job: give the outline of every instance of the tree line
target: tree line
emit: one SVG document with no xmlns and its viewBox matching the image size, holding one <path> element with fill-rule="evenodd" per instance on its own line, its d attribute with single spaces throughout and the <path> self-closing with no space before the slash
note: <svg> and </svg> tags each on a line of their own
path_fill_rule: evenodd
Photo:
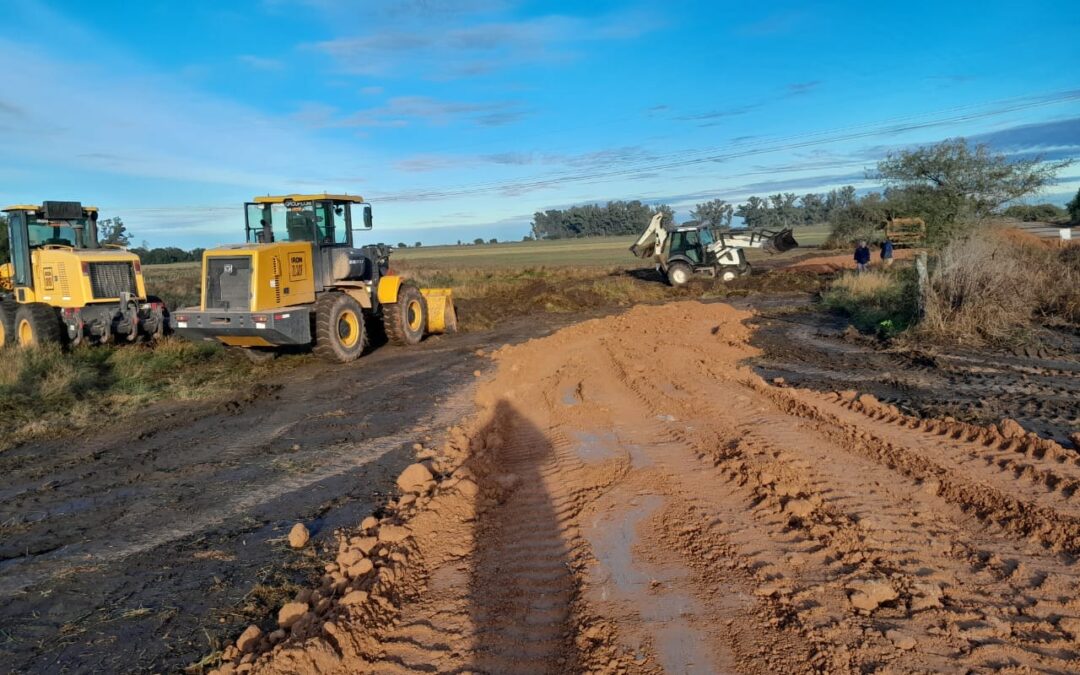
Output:
<svg viewBox="0 0 1080 675">
<path fill-rule="evenodd" d="M 535 239 L 557 239 L 596 236 L 610 236 L 638 234 L 647 227 L 653 216 L 658 212 L 663 213 L 665 224 L 674 223 L 674 212 L 668 205 L 653 207 L 636 200 L 630 201 L 610 201 L 603 205 L 593 204 L 571 207 L 567 209 L 552 209 L 535 212 L 531 226 L 531 236 Z"/>
</svg>

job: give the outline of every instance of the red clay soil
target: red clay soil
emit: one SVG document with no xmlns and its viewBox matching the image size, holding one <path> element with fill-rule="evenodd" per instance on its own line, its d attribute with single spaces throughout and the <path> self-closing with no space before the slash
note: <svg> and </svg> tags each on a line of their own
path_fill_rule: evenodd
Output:
<svg viewBox="0 0 1080 675">
<path fill-rule="evenodd" d="M 418 463 L 401 478 L 402 496 L 386 513 L 341 536 L 339 553 L 317 588 L 305 590 L 281 612 L 282 628 L 270 636 L 252 631 L 227 651 L 220 672 L 299 673 L 361 672 L 624 673 L 697 672 L 789 673 L 834 672 L 1077 672 L 1080 667 L 1080 580 L 1074 562 L 1080 547 L 1080 460 L 1075 452 L 1033 435 L 1008 420 L 984 428 L 947 419 L 918 420 L 855 390 L 825 394 L 765 381 L 742 363 L 754 354 L 747 313 L 727 305 L 687 302 L 634 308 L 623 315 L 585 322 L 493 354 L 495 368 L 477 383 L 477 415 L 450 430 L 442 447 L 418 449 Z"/>
<path fill-rule="evenodd" d="M 788 265 L 781 265 L 776 268 L 791 271 L 811 272 L 821 274 L 828 274 L 846 270 L 853 270 L 857 268 L 854 259 L 854 251 L 841 254 L 817 256 L 799 259 Z M 895 260 L 905 260 L 913 258 L 917 252 L 913 249 L 895 249 L 894 254 Z M 879 269 L 882 264 L 876 247 L 872 247 L 871 269 Z"/>
</svg>

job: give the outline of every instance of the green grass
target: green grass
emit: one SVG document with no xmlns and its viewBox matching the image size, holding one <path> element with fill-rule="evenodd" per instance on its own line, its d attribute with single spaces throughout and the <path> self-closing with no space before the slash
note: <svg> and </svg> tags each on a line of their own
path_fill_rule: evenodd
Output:
<svg viewBox="0 0 1080 675">
<path fill-rule="evenodd" d="M 828 308 L 847 315 L 854 326 L 863 332 L 876 334 L 880 337 L 891 338 L 908 329 L 915 322 L 917 309 L 915 272 L 912 267 L 901 267 L 885 271 L 873 271 L 862 273 L 849 272 L 838 277 L 822 295 L 823 304 Z"/>
<path fill-rule="evenodd" d="M 637 237 L 595 237 L 589 238 L 473 245 L 426 246 L 419 248 L 395 249 L 392 260 L 410 268 L 478 268 L 581 267 L 631 269 L 651 266 L 649 261 L 644 261 L 634 256 L 628 249 Z M 830 233 L 827 224 L 795 229 L 795 236 L 801 247 L 777 256 L 771 256 L 757 249 L 747 249 L 747 257 L 752 262 L 769 258 L 784 259 L 806 253 L 806 249 L 820 246 Z"/>
<path fill-rule="evenodd" d="M 9 349 L 0 363 L 0 451 L 20 442 L 100 426 L 101 421 L 144 411 L 147 405 L 164 400 L 200 400 L 216 398 L 233 392 L 261 377 L 304 361 L 303 357 L 283 360 L 258 366 L 214 343 L 195 343 L 177 338 L 166 338 L 155 345 L 83 346 L 66 351 L 57 345 Z"/>
</svg>

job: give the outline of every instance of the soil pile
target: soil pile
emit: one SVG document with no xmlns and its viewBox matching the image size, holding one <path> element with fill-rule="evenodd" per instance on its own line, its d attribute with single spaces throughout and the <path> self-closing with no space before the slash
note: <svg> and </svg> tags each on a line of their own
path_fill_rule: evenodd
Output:
<svg viewBox="0 0 1080 675">
<path fill-rule="evenodd" d="M 408 489 L 391 507 L 340 538 L 339 554 L 317 588 L 300 592 L 275 636 L 248 632 L 230 650 L 221 672 L 454 672 L 559 673 L 959 671 L 1001 669 L 1070 672 L 1080 667 L 1080 581 L 1073 562 L 1080 543 L 1080 508 L 1072 500 L 1080 479 L 1080 457 L 1011 423 L 979 426 L 948 419 L 919 419 L 855 390 L 824 394 L 765 381 L 742 363 L 753 354 L 747 313 L 722 304 L 679 303 L 631 309 L 624 315 L 591 321 L 494 353 L 496 369 L 477 383 L 478 415 L 449 430 L 441 448 L 421 448 L 399 484 Z"/>
</svg>

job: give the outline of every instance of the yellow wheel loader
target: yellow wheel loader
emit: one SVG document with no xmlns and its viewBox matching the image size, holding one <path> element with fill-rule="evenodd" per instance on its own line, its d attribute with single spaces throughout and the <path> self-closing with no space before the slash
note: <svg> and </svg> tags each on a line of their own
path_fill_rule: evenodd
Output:
<svg viewBox="0 0 1080 675">
<path fill-rule="evenodd" d="M 317 194 L 257 197 L 245 205 L 247 242 L 204 251 L 200 306 L 175 310 L 172 327 L 178 334 L 193 340 L 211 340 L 242 349 L 253 360 L 272 358 L 280 347 L 311 346 L 322 359 L 344 363 L 357 359 L 369 344 L 371 331 L 383 332 L 391 342 L 409 345 L 418 343 L 427 334 L 456 331 L 456 318 L 450 289 L 423 289 L 389 271 L 390 248 L 382 245 L 354 246 L 353 231 L 372 229 L 372 208 L 360 196 Z"/>
<path fill-rule="evenodd" d="M 46 201 L 41 205 L 15 205 L 3 209 L 7 219 L 10 251 L 9 260 L 0 266 L 0 350 L 14 344 L 31 345 L 51 342 L 75 345 L 84 342 L 132 341 L 138 338 L 153 339 L 161 335 L 167 324 L 167 310 L 160 300 L 146 294 L 140 261 L 136 255 L 120 248 L 99 244 L 97 234 L 97 207 L 83 207 L 79 202 Z"/>
</svg>

